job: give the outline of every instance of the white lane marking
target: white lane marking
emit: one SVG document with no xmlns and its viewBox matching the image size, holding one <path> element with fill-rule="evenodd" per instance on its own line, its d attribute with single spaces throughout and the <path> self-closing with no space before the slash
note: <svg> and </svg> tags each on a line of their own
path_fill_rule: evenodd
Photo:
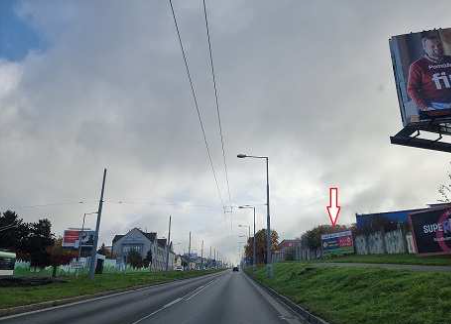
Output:
<svg viewBox="0 0 451 324">
<path fill-rule="evenodd" d="M 192 293 L 190 292 L 184 296 L 176 299 L 173 301 L 165 305 L 159 309 L 134 322 L 130 324 L 136 324 L 141 322 L 151 317 L 165 309 L 179 302 L 184 299 Z M 210 285 L 218 280 L 220 278 L 216 278 L 204 286 L 205 285 L 199 286 L 201 287 L 196 288 L 195 293 L 185 300 L 189 300 L 199 293 L 201 291 L 206 288 Z"/>
<path fill-rule="evenodd" d="M 136 324 L 142 322 L 142 321 L 147 319 L 153 316 L 163 310 L 181 301 L 182 299 L 183 298 L 178 298 L 165 305 L 159 309 L 149 314 L 134 322 L 131 324 Z"/>
<path fill-rule="evenodd" d="M 195 297 L 197 295 L 202 291 L 207 288 L 207 287 L 211 285 L 219 279 L 216 279 L 212 281 L 206 285 L 201 287 L 202 288 L 197 290 L 197 291 L 187 298 L 186 297 L 186 301 L 188 301 Z"/>
<path fill-rule="evenodd" d="M 271 305 L 279 314 L 280 318 L 286 321 L 290 324 L 298 324 L 302 323 L 301 319 L 292 311 L 287 308 L 288 307 L 284 305 L 278 301 L 254 282 L 247 275 L 243 275 L 246 279 Z"/>
<path fill-rule="evenodd" d="M 127 294 L 131 294 L 149 289 L 160 288 L 164 285 L 170 286 L 177 285 L 181 282 L 185 280 L 188 282 L 191 280 L 200 280 L 204 278 L 200 277 L 196 277 L 184 279 L 168 282 L 160 283 L 156 284 L 128 290 L 96 297 L 84 296 L 87 298 L 80 301 L 72 302 L 65 304 L 54 306 L 49 307 L 27 312 L 9 315 L 0 317 L 0 321 L 3 321 L 16 318 L 35 314 L 54 310 L 78 305 L 100 300 L 111 298 Z M 221 272 L 217 274 L 206 275 L 206 276 L 217 277 L 225 274 Z"/>
</svg>

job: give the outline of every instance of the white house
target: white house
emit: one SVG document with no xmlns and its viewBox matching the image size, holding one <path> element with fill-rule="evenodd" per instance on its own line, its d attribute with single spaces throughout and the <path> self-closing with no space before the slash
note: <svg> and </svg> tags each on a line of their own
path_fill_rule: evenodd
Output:
<svg viewBox="0 0 451 324">
<path fill-rule="evenodd" d="M 157 233 L 153 232 L 149 233 L 144 232 L 138 228 L 134 228 L 124 235 L 116 235 L 113 240 L 112 249 L 113 254 L 116 256 L 116 261 L 119 266 L 127 264 L 127 257 L 129 252 L 133 250 L 139 252 L 142 258 L 151 260 L 150 269 L 154 271 L 166 270 L 166 254 L 167 252 L 166 239 L 157 239 Z M 169 262 L 169 269 L 173 270 L 173 266 L 175 259 L 175 254 L 172 250 L 172 241 L 170 245 Z"/>
</svg>

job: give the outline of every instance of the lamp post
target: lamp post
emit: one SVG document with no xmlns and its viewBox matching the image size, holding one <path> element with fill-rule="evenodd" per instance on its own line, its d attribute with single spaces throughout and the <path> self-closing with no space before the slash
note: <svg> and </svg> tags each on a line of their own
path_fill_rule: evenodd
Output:
<svg viewBox="0 0 451 324">
<path fill-rule="evenodd" d="M 255 156 L 243 154 L 238 154 L 237 157 L 240 158 L 250 158 L 265 159 L 266 163 L 266 175 L 267 183 L 266 188 L 267 204 L 266 202 L 267 208 L 267 262 L 266 266 L 267 272 L 268 279 L 273 277 L 272 261 L 271 250 L 271 242 L 270 219 L 270 209 L 269 186 L 269 158 L 264 156 Z"/>
<path fill-rule="evenodd" d="M 79 234 L 79 247 L 77 261 L 79 261 L 81 256 L 82 244 L 81 239 L 84 233 L 85 221 L 86 216 L 88 215 L 97 214 L 97 212 L 90 212 L 88 213 L 84 213 L 83 218 L 81 232 Z"/>
<path fill-rule="evenodd" d="M 253 270 L 255 273 L 256 267 L 256 235 L 255 231 L 256 229 L 256 225 L 255 214 L 256 216 L 255 210 L 255 206 L 245 205 L 241 206 L 238 207 L 241 209 L 247 209 L 252 208 L 253 210 L 253 258 L 252 260 Z"/>
</svg>

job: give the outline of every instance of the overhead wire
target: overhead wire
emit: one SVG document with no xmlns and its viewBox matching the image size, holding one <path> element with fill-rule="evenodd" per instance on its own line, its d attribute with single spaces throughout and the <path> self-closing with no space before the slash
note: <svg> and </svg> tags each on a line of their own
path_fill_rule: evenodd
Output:
<svg viewBox="0 0 451 324">
<path fill-rule="evenodd" d="M 219 132 L 221 140 L 221 144 L 225 174 L 228 195 L 229 201 L 229 205 L 232 206 L 232 201 L 231 197 L 227 165 L 226 161 L 225 144 L 222 125 L 219 104 L 218 88 L 217 85 L 215 69 L 214 64 L 212 47 L 211 40 L 209 24 L 207 11 L 206 0 L 203 0 L 203 4 L 205 23 L 208 44 L 210 63 L 215 99 L 217 115 L 219 127 Z"/>
<path fill-rule="evenodd" d="M 173 18 L 178 40 L 180 47 L 186 71 L 187 76 L 189 83 L 193 100 L 197 115 L 199 123 L 202 133 L 205 146 L 210 164 L 213 175 L 219 198 L 224 209 L 225 205 L 219 186 L 215 168 L 213 162 L 203 122 L 198 102 L 193 83 L 187 59 L 182 40 L 181 35 L 173 5 L 172 0 L 169 0 L 170 5 Z"/>
</svg>

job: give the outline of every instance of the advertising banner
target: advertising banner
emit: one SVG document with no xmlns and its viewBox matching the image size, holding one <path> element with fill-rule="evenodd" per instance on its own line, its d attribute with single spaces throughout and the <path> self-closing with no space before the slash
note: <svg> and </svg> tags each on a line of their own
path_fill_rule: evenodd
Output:
<svg viewBox="0 0 451 324">
<path fill-rule="evenodd" d="M 410 216 L 410 221 L 416 248 L 418 254 L 451 254 L 451 208 L 447 208 L 445 209 L 441 208 L 439 209 L 432 209 L 428 211 L 413 213 Z"/>
<path fill-rule="evenodd" d="M 91 247 L 93 246 L 95 231 L 93 231 L 89 229 L 82 231 L 78 229 L 69 229 L 64 231 L 63 240 L 62 246 L 68 248 L 79 248 L 79 246 L 80 242 L 82 247 Z"/>
<path fill-rule="evenodd" d="M 414 123 L 425 122 L 432 120 L 449 120 L 451 116 L 451 28 L 399 35 L 392 37 L 389 41 L 402 119 L 404 126 Z"/>
<path fill-rule="evenodd" d="M 331 234 L 325 234 L 321 235 L 323 256 L 353 254 L 354 252 L 353 236 L 351 231 L 342 231 L 344 232 L 339 232 Z"/>
</svg>

